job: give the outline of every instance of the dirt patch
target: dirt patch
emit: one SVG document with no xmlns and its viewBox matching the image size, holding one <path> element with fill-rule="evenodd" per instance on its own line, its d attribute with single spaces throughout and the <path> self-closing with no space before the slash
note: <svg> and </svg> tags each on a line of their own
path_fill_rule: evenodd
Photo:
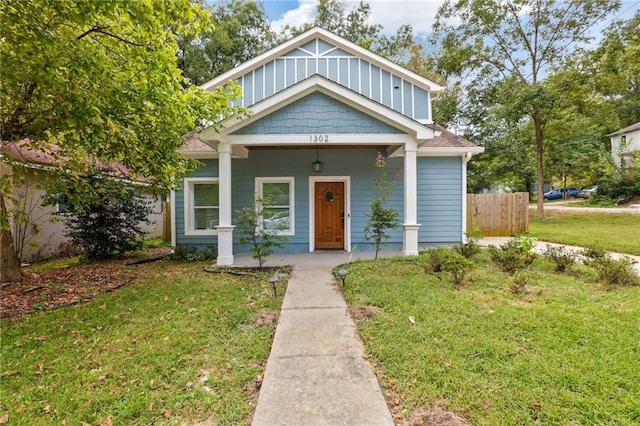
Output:
<svg viewBox="0 0 640 426">
<path fill-rule="evenodd" d="M 374 306 L 362 306 L 351 310 L 351 314 L 354 320 L 358 322 L 365 321 L 370 319 L 384 312 L 380 307 Z"/>
<path fill-rule="evenodd" d="M 279 316 L 277 312 L 271 311 L 263 310 L 256 315 L 254 322 L 255 326 L 264 326 L 272 328 L 275 328 L 277 324 Z"/>
<path fill-rule="evenodd" d="M 440 408 L 436 408 L 434 409 L 424 409 L 416 410 L 407 421 L 402 424 L 404 426 L 466 426 L 470 424 L 463 418 L 453 413 Z"/>
<path fill-rule="evenodd" d="M 34 273 L 29 271 L 29 267 L 24 268 L 25 276 L 21 282 L 5 283 L 0 288 L 0 319 L 11 318 L 40 311 L 52 310 L 89 301 L 101 294 L 113 291 L 127 284 L 138 277 L 139 269 L 135 266 L 129 266 L 125 264 L 135 258 L 111 260 L 60 268 L 41 273 Z M 159 248 L 146 251 L 141 258 L 157 257 L 169 252 L 171 248 Z"/>
</svg>

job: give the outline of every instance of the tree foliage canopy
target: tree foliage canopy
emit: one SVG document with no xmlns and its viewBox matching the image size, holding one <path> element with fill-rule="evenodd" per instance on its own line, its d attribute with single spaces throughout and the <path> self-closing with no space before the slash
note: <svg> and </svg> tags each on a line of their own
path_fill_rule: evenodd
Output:
<svg viewBox="0 0 640 426">
<path fill-rule="evenodd" d="M 77 169 L 87 158 L 107 164 L 116 161 L 160 187 L 171 187 L 173 177 L 190 166 L 176 150 L 184 142 L 181 136 L 195 127 L 199 119 L 213 119 L 235 113 L 228 105 L 228 99 L 238 95 L 237 89 L 232 87 L 210 92 L 192 88 L 185 90 L 182 85 L 184 79 L 176 66 L 177 35 L 194 36 L 210 27 L 209 13 L 187 0 L 166 1 L 156 0 L 128 2 L 106 1 L 40 0 L 4 1 L 0 6 L 0 15 L 3 26 L 0 56 L 3 77 L 0 89 L 0 124 L 4 140 L 14 141 L 28 139 L 38 143 L 55 143 L 71 169 Z"/>
<path fill-rule="evenodd" d="M 447 0 L 439 10 L 434 27 L 433 41 L 442 45 L 436 57 L 439 68 L 447 77 L 456 77 L 465 90 L 466 98 L 462 101 L 461 116 L 469 115 L 468 123 L 482 128 L 485 117 L 491 116 L 513 126 L 530 119 L 533 124 L 529 140 L 535 146 L 537 170 L 538 193 L 542 193 L 545 179 L 544 168 L 545 133 L 547 124 L 562 94 L 551 90 L 542 82 L 574 51 L 589 40 L 591 36 L 590 29 L 608 15 L 619 8 L 620 0 L 573 0 L 565 2 L 529 0 L 488 1 L 484 0 Z M 542 200 L 539 196 L 538 205 L 538 217 L 544 217 Z"/>
<path fill-rule="evenodd" d="M 165 190 L 173 186 L 175 178 L 195 165 L 176 151 L 184 141 L 182 135 L 191 130 L 202 120 L 210 124 L 238 112 L 228 101 L 241 93 L 235 84 L 210 92 L 195 87 L 183 88 L 185 80 L 177 66 L 178 37 L 195 36 L 212 28 L 208 12 L 189 0 L 92 1 L 88 0 L 7 0 L 0 3 L 2 79 L 0 83 L 0 131 L 3 141 L 14 142 L 28 140 L 24 148 L 38 150 L 56 146 L 57 164 L 64 164 L 66 192 L 76 194 L 78 204 L 99 199 L 99 195 L 84 177 L 95 169 L 119 162 L 133 176 L 144 179 L 150 189 Z M 12 196 L 11 178 L 0 178 L 0 234 L 3 280 L 20 279 L 20 265 L 11 236 L 5 200 Z M 12 173 L 19 173 L 20 167 L 14 167 Z"/>
<path fill-rule="evenodd" d="M 180 48 L 178 65 L 188 79 L 190 84 L 199 85 L 262 53 L 273 45 L 275 35 L 271 29 L 269 20 L 261 3 L 248 0 L 226 0 L 213 3 L 209 8 L 211 15 L 210 20 L 214 28 L 198 36 L 187 34 L 180 36 L 178 43 Z"/>
</svg>

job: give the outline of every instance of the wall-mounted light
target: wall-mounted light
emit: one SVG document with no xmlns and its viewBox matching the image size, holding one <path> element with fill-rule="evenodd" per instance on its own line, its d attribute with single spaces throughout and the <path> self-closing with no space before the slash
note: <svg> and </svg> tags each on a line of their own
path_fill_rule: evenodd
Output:
<svg viewBox="0 0 640 426">
<path fill-rule="evenodd" d="M 314 173 L 321 173 L 323 170 L 323 164 L 321 161 L 320 162 L 318 156 L 319 154 L 318 149 L 319 151 L 319 147 L 316 144 L 316 159 L 313 163 L 312 161 L 312 169 Z"/>
</svg>

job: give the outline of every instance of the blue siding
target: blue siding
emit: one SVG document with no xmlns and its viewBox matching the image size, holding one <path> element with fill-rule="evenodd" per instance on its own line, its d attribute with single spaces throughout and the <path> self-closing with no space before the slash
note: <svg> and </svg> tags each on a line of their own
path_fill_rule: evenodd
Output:
<svg viewBox="0 0 640 426">
<path fill-rule="evenodd" d="M 329 97 L 321 93 L 315 92 L 273 113 L 238 130 L 233 134 L 280 134 L 341 133 L 385 133 L 400 134 L 404 132 L 385 123 L 371 117 L 355 109 Z"/>
<path fill-rule="evenodd" d="M 302 150 L 260 150 L 252 151 L 248 159 L 232 159 L 232 208 L 235 218 L 235 211 L 251 204 L 255 188 L 255 177 L 284 177 L 293 176 L 295 180 L 295 235 L 289 237 L 289 243 L 283 252 L 307 252 L 309 247 L 309 176 L 351 176 L 351 230 L 352 246 L 361 251 L 373 249 L 371 239 L 366 236 L 364 231 L 371 202 L 376 195 L 373 177 L 379 177 L 379 170 L 374 166 L 378 150 L 372 149 L 354 150 L 334 149 L 320 149 L 320 158 L 324 163 L 324 172 L 320 175 L 311 173 L 311 164 L 315 159 L 316 151 L 312 149 Z M 217 236 L 205 237 L 184 237 L 183 192 L 176 192 L 175 200 L 177 225 L 176 234 L 177 244 L 197 246 L 201 248 L 217 244 Z M 403 180 L 401 174 L 403 163 L 403 158 L 389 158 L 387 169 L 390 181 L 395 181 L 388 206 L 398 209 L 402 222 L 403 212 Z M 217 176 L 217 160 L 206 160 L 206 166 L 198 169 L 193 173 L 194 177 Z M 391 236 L 388 241 L 391 247 L 398 248 L 402 242 L 402 231 L 400 227 L 389 232 Z M 234 231 L 234 253 L 248 253 L 249 249 L 238 244 L 238 232 Z"/>
<path fill-rule="evenodd" d="M 418 222 L 422 225 L 419 231 L 419 243 L 423 245 L 437 243 L 456 243 L 461 241 L 462 237 L 462 159 L 458 157 L 420 157 L 418 161 Z"/>
</svg>

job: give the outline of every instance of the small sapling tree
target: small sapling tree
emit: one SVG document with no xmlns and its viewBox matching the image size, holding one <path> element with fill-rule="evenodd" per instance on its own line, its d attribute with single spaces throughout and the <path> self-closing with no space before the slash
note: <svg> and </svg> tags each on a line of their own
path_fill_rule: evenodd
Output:
<svg viewBox="0 0 640 426">
<path fill-rule="evenodd" d="M 251 246 L 252 257 L 257 260 L 261 269 L 266 261 L 266 257 L 273 253 L 274 248 L 284 248 L 284 244 L 288 241 L 288 237 L 280 234 L 277 232 L 285 228 L 285 224 L 275 224 L 269 227 L 265 226 L 265 219 L 269 220 L 273 216 L 273 212 L 267 207 L 272 204 L 268 197 L 263 198 L 256 194 L 252 205 L 243 208 L 237 211 L 238 215 L 235 221 L 236 226 L 240 234 L 239 240 L 240 244 Z"/>
<path fill-rule="evenodd" d="M 368 221 L 364 231 L 373 236 L 375 247 L 375 259 L 377 259 L 379 251 L 385 240 L 389 238 L 387 231 L 398 227 L 399 212 L 392 208 L 386 207 L 390 193 L 394 185 L 394 182 L 389 182 L 387 177 L 386 166 L 386 160 L 382 154 L 378 152 L 375 165 L 380 170 L 380 177 L 374 181 L 378 195 L 370 204 L 371 212 L 367 215 Z"/>
</svg>

